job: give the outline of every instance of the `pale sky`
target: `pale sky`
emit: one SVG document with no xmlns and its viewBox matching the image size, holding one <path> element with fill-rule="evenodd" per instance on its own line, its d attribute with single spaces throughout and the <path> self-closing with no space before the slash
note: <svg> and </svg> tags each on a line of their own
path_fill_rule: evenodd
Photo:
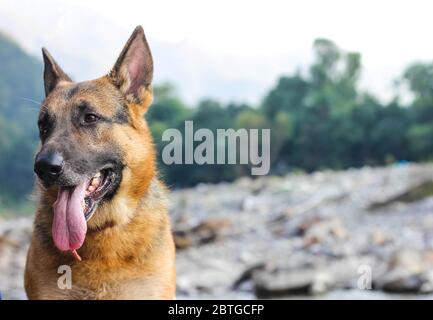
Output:
<svg viewBox="0 0 433 320">
<path fill-rule="evenodd" d="M 218 62 L 218 69 L 224 69 L 224 61 L 228 61 L 224 76 L 230 81 L 242 81 L 244 75 L 246 88 L 253 77 L 257 77 L 257 93 L 242 91 L 239 96 L 227 97 L 239 100 L 258 100 L 273 85 L 280 74 L 293 72 L 297 67 L 307 64 L 311 58 L 312 41 L 319 37 L 330 38 L 341 48 L 351 51 L 359 51 L 362 55 L 363 70 L 362 85 L 387 100 L 392 94 L 392 81 L 402 73 L 404 67 L 415 61 L 433 61 L 433 44 L 430 38 L 433 30 L 433 1 L 411 0 L 379 0 L 373 1 L 327 0 L 279 1 L 275 0 L 251 1 L 232 0 L 206 1 L 187 0 L 179 1 L 156 0 L 152 1 L 118 0 L 114 1 L 62 0 L 54 1 L 44 0 L 45 5 L 58 6 L 60 14 L 66 14 L 67 8 L 92 12 L 120 28 L 123 37 L 127 38 L 136 25 L 141 24 L 150 40 L 176 45 L 189 44 L 201 53 L 214 57 L 208 61 Z M 23 1 L 0 0 L 0 9 L 11 15 L 16 5 Z M 32 9 L 27 7 L 27 12 L 18 9 L 16 17 L 25 17 L 29 20 L 46 19 L 39 11 L 37 16 L 32 16 Z M 212 88 L 206 88 L 196 83 L 192 95 L 213 95 Z M 20 41 L 25 41 L 25 34 L 17 32 Z M 239 66 L 239 70 L 233 71 L 233 65 Z M 77 29 L 81 18 L 76 17 Z M 92 29 L 88 28 L 87 32 L 91 38 Z M 290 56 L 290 61 L 281 58 Z M 58 23 L 53 29 L 59 28 Z M 74 30 L 73 26 L 67 30 Z"/>
<path fill-rule="evenodd" d="M 423 54 L 418 50 L 427 50 L 433 59 L 433 47 L 429 42 L 429 37 L 433 27 L 432 21 L 433 5 L 432 1 L 409 0 L 365 0 L 361 1 L 339 0 L 324 0 L 283 1 L 271 0 L 253 1 L 232 0 L 206 1 L 192 0 L 174 1 L 160 0 L 151 1 L 63 0 L 59 3 L 67 3 L 94 10 L 127 29 L 133 29 L 137 23 L 143 24 L 147 33 L 160 40 L 175 42 L 186 40 L 205 48 L 231 54 L 245 55 L 290 53 L 293 49 L 298 50 L 310 45 L 312 39 L 319 37 L 331 38 L 342 46 L 369 54 L 373 54 L 379 58 L 399 60 L 393 50 L 397 50 L 400 57 Z M 391 51 L 394 57 L 386 57 Z"/>
</svg>

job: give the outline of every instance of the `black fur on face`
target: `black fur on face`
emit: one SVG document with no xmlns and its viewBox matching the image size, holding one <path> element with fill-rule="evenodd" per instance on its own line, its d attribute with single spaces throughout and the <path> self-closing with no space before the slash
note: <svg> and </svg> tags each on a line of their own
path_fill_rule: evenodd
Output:
<svg viewBox="0 0 433 320">
<path fill-rule="evenodd" d="M 153 74 L 153 59 L 142 27 L 138 26 L 134 31 L 124 47 L 109 74 L 93 80 L 76 83 L 64 72 L 46 49 L 42 48 L 44 63 L 44 81 L 46 98 L 43 102 L 38 123 L 42 147 L 35 160 L 35 170 L 43 187 L 49 188 L 56 186 L 63 188 L 85 187 L 86 217 L 91 215 L 99 201 L 110 200 L 115 194 L 122 181 L 122 173 L 128 159 L 132 164 L 143 163 L 148 170 L 137 170 L 138 177 L 149 182 L 154 173 L 154 155 L 151 136 L 143 116 L 152 101 L 151 85 Z M 143 192 L 149 184 L 145 183 L 134 192 Z M 140 146 L 135 151 L 135 144 Z M 138 150 L 138 154 L 132 153 Z"/>
<path fill-rule="evenodd" d="M 55 90 L 49 99 L 45 100 L 39 116 L 38 124 L 42 146 L 37 156 L 55 154 L 62 159 L 62 169 L 58 175 L 39 175 L 41 184 L 47 189 L 55 185 L 65 187 L 70 187 L 78 185 L 92 178 L 95 174 L 102 172 L 106 179 L 110 179 L 110 183 L 104 193 L 104 199 L 111 199 L 119 186 L 122 178 L 123 162 L 123 156 L 120 146 L 116 145 L 115 140 L 106 138 L 112 130 L 112 125 L 129 125 L 129 112 L 122 99 L 115 99 L 105 105 L 106 109 L 99 108 L 100 103 L 91 93 L 98 94 L 90 84 L 75 84 L 67 88 Z"/>
</svg>

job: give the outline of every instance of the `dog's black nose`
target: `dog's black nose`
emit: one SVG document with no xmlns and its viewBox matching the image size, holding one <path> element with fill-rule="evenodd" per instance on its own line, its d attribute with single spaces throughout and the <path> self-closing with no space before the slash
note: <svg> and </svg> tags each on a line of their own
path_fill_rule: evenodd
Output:
<svg viewBox="0 0 433 320">
<path fill-rule="evenodd" d="M 63 168 L 64 160 L 61 154 L 57 152 L 53 152 L 40 152 L 37 156 L 35 160 L 34 170 L 41 180 L 53 180 L 59 176 Z"/>
</svg>

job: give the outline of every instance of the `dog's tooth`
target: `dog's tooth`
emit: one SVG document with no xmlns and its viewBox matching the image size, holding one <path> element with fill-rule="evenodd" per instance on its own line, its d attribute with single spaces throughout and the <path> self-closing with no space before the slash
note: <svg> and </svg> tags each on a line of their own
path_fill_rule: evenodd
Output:
<svg viewBox="0 0 433 320">
<path fill-rule="evenodd" d="M 98 178 L 93 178 L 91 182 L 91 185 L 94 186 L 95 186 L 99 185 L 100 179 Z"/>
<path fill-rule="evenodd" d="M 96 188 L 92 185 L 91 185 L 86 189 L 90 192 L 93 192 L 95 189 Z"/>
</svg>

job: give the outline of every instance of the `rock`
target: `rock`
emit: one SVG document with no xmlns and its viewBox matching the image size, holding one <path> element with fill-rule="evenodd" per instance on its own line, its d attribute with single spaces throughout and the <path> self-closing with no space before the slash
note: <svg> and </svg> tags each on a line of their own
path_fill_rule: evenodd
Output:
<svg viewBox="0 0 433 320">
<path fill-rule="evenodd" d="M 321 243 L 327 239 L 332 238 L 340 239 L 345 239 L 347 236 L 347 232 L 339 218 L 324 219 L 319 217 L 316 217 L 311 220 L 301 225 L 300 229 L 304 236 L 304 242 L 305 246 L 310 246 L 317 243 Z"/>
<path fill-rule="evenodd" d="M 430 271 L 427 271 L 422 274 L 422 278 L 423 282 L 420 288 L 420 293 L 426 294 L 427 293 L 432 293 L 433 291 L 433 271 L 429 270 Z"/>
<path fill-rule="evenodd" d="M 186 232 L 182 231 L 174 231 L 173 234 L 173 238 L 176 248 L 180 250 L 186 249 L 194 245 L 193 240 Z"/>
<path fill-rule="evenodd" d="M 431 251 L 410 250 L 406 249 L 398 251 L 391 256 L 388 262 L 388 268 L 382 278 L 376 281 L 375 286 L 383 291 L 393 293 L 428 293 L 433 291 L 433 275 L 431 271 Z"/>
<path fill-rule="evenodd" d="M 380 287 L 383 291 L 393 293 L 417 293 L 421 292 L 421 289 L 425 283 L 421 274 L 412 274 L 401 270 L 402 271 L 395 271 L 386 275 L 386 276 L 382 281 Z"/>
<path fill-rule="evenodd" d="M 251 280 L 253 278 L 253 274 L 258 271 L 260 270 L 264 270 L 266 266 L 266 263 L 259 263 L 248 267 L 239 277 L 234 283 L 232 287 L 233 291 L 234 290 L 238 289 L 241 285 L 247 281 Z"/>
<path fill-rule="evenodd" d="M 253 273 L 254 289 L 257 298 L 270 298 L 295 295 L 308 295 L 326 292 L 330 286 L 331 278 L 329 274 L 323 271 L 319 271 L 313 268 L 304 268 L 306 269 L 285 270 L 281 270 L 271 273 L 264 271 L 257 271 Z"/>
<path fill-rule="evenodd" d="M 323 222 L 323 218 L 319 216 L 314 216 L 304 220 L 298 227 L 300 236 L 304 236 L 307 232 L 309 230 L 315 225 L 319 224 L 319 223 Z"/>
<path fill-rule="evenodd" d="M 423 181 L 422 183 L 415 185 L 410 185 L 404 190 L 400 193 L 389 198 L 383 201 L 373 203 L 369 206 L 368 210 L 372 211 L 400 202 L 409 203 L 421 200 L 425 198 L 433 196 L 433 181 L 431 180 Z"/>
<path fill-rule="evenodd" d="M 2 293 L 4 299 L 25 299 L 26 297 L 23 288 L 23 280 L 25 260 L 27 252 L 27 248 L 30 240 L 32 225 L 32 219 L 20 217 L 13 219 L 0 221 L 0 290 Z"/>
<path fill-rule="evenodd" d="M 2 236 L 0 236 L 0 247 L 5 246 L 11 246 L 17 248 L 19 247 L 19 244 L 17 242 L 10 239 L 4 235 Z"/>
<path fill-rule="evenodd" d="M 382 246 L 392 241 L 390 237 L 388 236 L 382 231 L 378 229 L 376 229 L 372 231 L 369 236 L 369 241 L 373 244 L 378 246 Z"/>
<path fill-rule="evenodd" d="M 226 219 L 208 219 L 191 228 L 184 230 L 177 230 L 173 232 L 175 244 L 178 249 L 184 249 L 188 248 L 192 246 L 196 246 L 213 242 L 221 238 L 221 230 L 228 228 L 231 224 L 230 220 Z"/>
<path fill-rule="evenodd" d="M 423 259 L 423 253 L 418 250 L 403 249 L 394 253 L 390 258 L 388 262 L 388 269 L 390 272 L 396 270 L 404 270 L 408 273 L 413 274 L 420 273 L 424 270 Z"/>
</svg>

